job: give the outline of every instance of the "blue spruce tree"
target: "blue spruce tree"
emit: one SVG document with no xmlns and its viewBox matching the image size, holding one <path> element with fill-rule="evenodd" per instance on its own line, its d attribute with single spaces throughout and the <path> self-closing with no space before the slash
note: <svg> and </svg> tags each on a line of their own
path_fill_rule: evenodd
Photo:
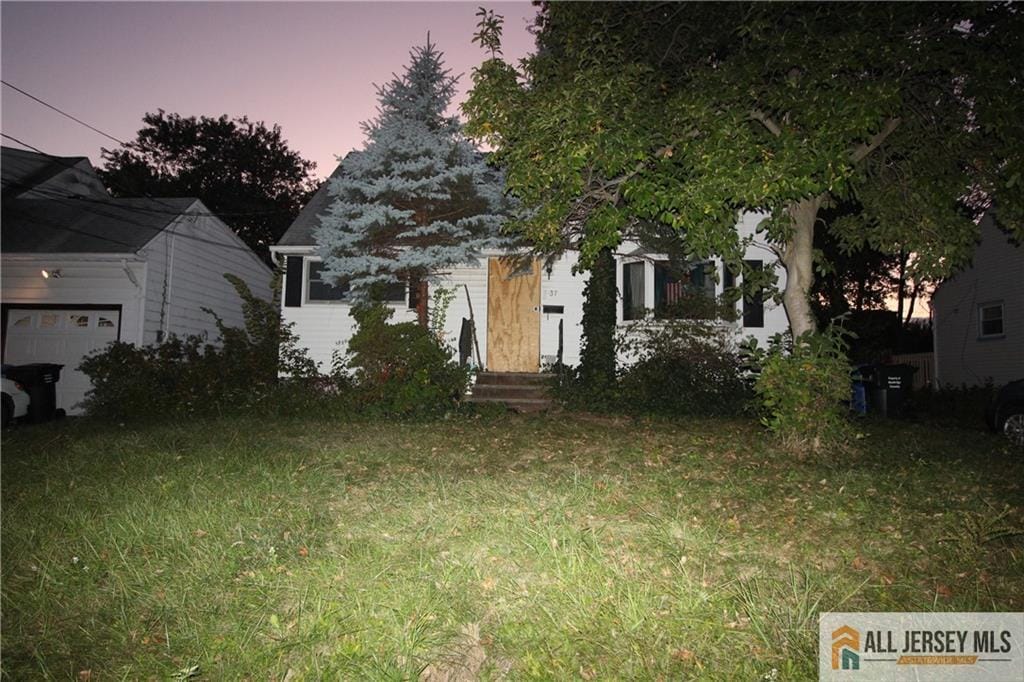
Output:
<svg viewBox="0 0 1024 682">
<path fill-rule="evenodd" d="M 323 276 L 337 283 L 347 283 L 353 303 L 373 302 L 385 285 L 421 281 L 419 317 L 422 324 L 426 324 L 426 282 L 453 265 L 473 263 L 482 249 L 501 247 L 500 229 L 505 206 L 502 180 L 464 135 L 458 119 L 445 113 L 454 94 L 457 80 L 444 67 L 441 55 L 427 37 L 427 46 L 412 49 L 409 69 L 378 89 L 379 106 L 376 118 L 362 124 L 367 137 L 365 148 L 344 158 L 342 174 L 328 187 L 333 200 L 314 235 L 324 264 Z"/>
</svg>

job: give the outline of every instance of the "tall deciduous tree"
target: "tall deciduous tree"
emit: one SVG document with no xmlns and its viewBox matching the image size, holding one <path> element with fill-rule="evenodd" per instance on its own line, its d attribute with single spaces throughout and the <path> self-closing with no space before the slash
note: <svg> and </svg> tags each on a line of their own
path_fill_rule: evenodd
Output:
<svg viewBox="0 0 1024 682">
<path fill-rule="evenodd" d="M 506 172 L 507 186 L 532 210 L 516 225 L 538 243 L 553 248 L 577 239 L 585 262 L 651 220 L 677 228 L 695 256 L 721 255 L 734 267 L 742 264 L 734 226 L 739 210 L 764 210 L 771 216 L 761 226 L 788 273 L 783 300 L 795 337 L 817 328 L 808 299 L 814 272 L 814 235 L 820 211 L 838 200 L 856 199 L 863 208 L 855 218 L 834 223 L 834 236 L 846 245 L 915 253 L 913 277 L 939 277 L 969 260 L 977 237 L 976 214 L 995 199 L 1000 223 L 1024 236 L 1022 93 L 1019 62 L 1024 34 L 1021 11 L 1013 4 L 836 3 L 820 4 L 758 3 L 546 3 L 538 20 L 538 54 L 515 67 L 493 54 L 500 25 L 483 25 L 477 39 L 493 53 L 474 73 L 474 88 L 465 106 L 470 133 L 489 143 Z"/>
<path fill-rule="evenodd" d="M 193 196 L 198 198 L 259 254 L 269 258 L 269 247 L 283 235 L 315 188 L 315 180 L 310 176 L 316 165 L 289 148 L 279 126 L 268 127 L 262 122 L 251 122 L 245 117 L 231 119 L 225 115 L 218 117 L 186 117 L 161 110 L 143 116 L 144 125 L 134 140 L 115 150 L 102 149 L 104 168 L 99 170 L 100 177 L 114 196 Z"/>
<path fill-rule="evenodd" d="M 355 301 L 372 299 L 375 285 L 427 279 L 447 267 L 473 261 L 482 250 L 502 245 L 499 229 L 503 221 L 504 202 L 502 180 L 464 136 L 458 119 L 445 113 L 455 92 L 456 80 L 443 66 L 442 56 L 428 39 L 426 46 L 413 49 L 407 70 L 378 89 L 378 117 L 363 125 L 368 139 L 364 149 L 345 158 L 342 175 L 331 181 L 332 202 L 315 234 L 327 278 L 348 283 Z"/>
</svg>

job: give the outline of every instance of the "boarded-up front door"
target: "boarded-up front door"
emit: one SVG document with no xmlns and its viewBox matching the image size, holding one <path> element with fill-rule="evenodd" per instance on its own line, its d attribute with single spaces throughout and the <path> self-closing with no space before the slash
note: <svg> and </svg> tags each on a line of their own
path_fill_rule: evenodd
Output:
<svg viewBox="0 0 1024 682">
<path fill-rule="evenodd" d="M 535 261 L 529 271 L 516 271 L 514 262 L 492 257 L 489 261 L 488 284 L 487 346 L 487 370 L 497 372 L 535 372 L 539 371 L 540 349 L 540 264 Z"/>
</svg>

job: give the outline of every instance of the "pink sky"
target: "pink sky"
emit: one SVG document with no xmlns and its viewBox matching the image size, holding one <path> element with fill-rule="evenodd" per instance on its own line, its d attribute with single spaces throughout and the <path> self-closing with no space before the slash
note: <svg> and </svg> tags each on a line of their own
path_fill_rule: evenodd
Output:
<svg viewBox="0 0 1024 682">
<path fill-rule="evenodd" d="M 121 140 L 133 140 L 144 113 L 161 109 L 186 115 L 248 115 L 250 119 L 279 124 L 291 148 L 317 163 L 316 176 L 326 177 L 336 165 L 335 157 L 363 145 L 359 123 L 374 116 L 376 100 L 373 83 L 382 83 L 407 63 L 409 48 L 424 42 L 428 31 L 454 74 L 461 74 L 459 102 L 470 87 L 470 71 L 484 59 L 484 52 L 471 41 L 481 3 L 505 16 L 504 57 L 517 60 L 533 50 L 533 38 L 526 30 L 536 10 L 527 2 L 491 3 L 477 2 L 277 3 L 87 3 L 3 2 L 0 6 L 2 37 L 0 70 L 4 79 Z M 101 148 L 117 144 L 4 86 L 0 102 L 3 132 L 53 155 L 86 155 L 99 166 Z"/>
</svg>

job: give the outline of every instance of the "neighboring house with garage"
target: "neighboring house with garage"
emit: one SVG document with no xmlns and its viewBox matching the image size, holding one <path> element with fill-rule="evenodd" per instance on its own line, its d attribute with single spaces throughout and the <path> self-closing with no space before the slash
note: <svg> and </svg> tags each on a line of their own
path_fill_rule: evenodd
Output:
<svg viewBox="0 0 1024 682">
<path fill-rule="evenodd" d="M 85 355 L 114 341 L 153 345 L 170 335 L 199 334 L 213 340 L 219 335 L 213 317 L 201 309 L 210 308 L 230 326 L 243 325 L 241 301 L 223 274 L 232 273 L 245 281 L 256 296 L 270 300 L 272 270 L 197 198 L 114 199 L 106 193 L 89 161 L 83 157 L 53 157 L 4 147 L 2 151 L 3 198 L 0 249 L 2 256 L 2 354 L 4 364 L 53 363 L 64 364 L 57 390 L 57 405 L 72 415 L 90 387 L 88 378 L 76 369 Z"/>
<path fill-rule="evenodd" d="M 932 296 L 933 335 L 935 362 L 935 383 L 936 387 L 984 385 L 989 382 L 999 385 L 1024 378 L 1024 247 L 999 228 L 989 211 L 980 222 L 980 237 L 970 265 L 941 283 Z"/>
<path fill-rule="evenodd" d="M 569 251 L 547 266 L 539 261 L 527 272 L 515 272 L 501 252 L 481 253 L 477 263 L 451 268 L 430 285 L 455 289 L 445 320 L 445 337 L 453 347 L 459 347 L 463 319 L 472 319 L 477 333 L 471 356 L 472 363 L 493 372 L 538 372 L 560 359 L 571 366 L 580 363 L 583 295 L 587 274 L 572 274 L 579 256 Z M 301 346 L 307 349 L 322 371 L 330 371 L 335 353 L 345 354 L 354 326 L 345 286 L 333 286 L 321 278 L 322 266 L 313 234 L 331 201 L 328 181 L 324 183 L 271 252 L 286 264 L 282 313 L 284 321 L 291 324 Z M 696 265 L 682 277 L 670 270 L 667 255 L 645 252 L 634 244 L 624 244 L 617 255 L 618 323 L 623 330 L 653 316 L 682 293 L 682 287 L 694 287 L 710 296 L 721 295 L 726 287 L 740 283 L 730 279 L 717 258 Z M 737 303 L 738 321 L 728 324 L 738 341 L 753 336 L 763 345 L 770 337 L 789 328 L 783 307 L 764 297 L 756 296 Z M 416 286 L 394 285 L 388 293 L 388 303 L 395 311 L 392 321 L 416 321 Z M 752 266 L 776 268 L 780 286 L 785 286 L 785 272 L 772 252 L 762 245 L 752 244 L 745 255 Z M 736 224 L 741 237 L 753 235 L 761 216 L 746 213 Z M 331 177 L 336 177 L 343 171 L 340 164 Z"/>
</svg>

